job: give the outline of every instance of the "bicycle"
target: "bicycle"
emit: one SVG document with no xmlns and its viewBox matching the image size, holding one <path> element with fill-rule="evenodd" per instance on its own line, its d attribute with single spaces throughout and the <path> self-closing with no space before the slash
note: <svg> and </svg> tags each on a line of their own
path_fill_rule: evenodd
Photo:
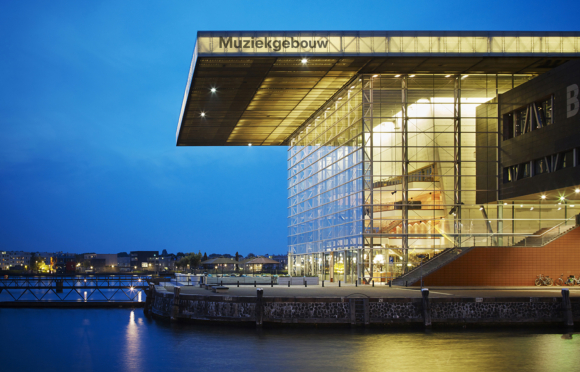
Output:
<svg viewBox="0 0 580 372">
<path fill-rule="evenodd" d="M 580 281 L 579 283 L 580 278 L 577 279 L 574 275 L 569 275 L 569 277 L 565 279 L 563 279 L 563 275 L 565 274 L 561 274 L 560 279 L 559 277 L 556 281 L 556 285 L 561 286 L 565 286 L 563 285 L 569 286 L 580 285 Z"/>
<path fill-rule="evenodd" d="M 535 285 L 538 286 L 543 286 L 541 285 L 548 286 L 552 286 L 553 284 L 553 280 L 548 276 L 543 276 L 543 274 L 539 274 L 535 280 Z"/>
</svg>

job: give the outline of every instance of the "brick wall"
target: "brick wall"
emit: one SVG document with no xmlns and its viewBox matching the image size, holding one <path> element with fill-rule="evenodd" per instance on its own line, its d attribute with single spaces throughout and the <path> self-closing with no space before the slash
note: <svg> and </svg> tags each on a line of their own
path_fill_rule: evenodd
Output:
<svg viewBox="0 0 580 372">
<path fill-rule="evenodd" d="M 528 247 L 483 247 L 475 248 L 461 257 L 424 278 L 424 285 L 429 286 L 524 286 L 534 285 L 534 281 L 537 275 L 542 274 L 547 275 L 554 279 L 560 278 L 559 274 L 580 276 L 580 228 L 575 228 L 565 235 L 543 247 L 534 248 Z"/>
</svg>

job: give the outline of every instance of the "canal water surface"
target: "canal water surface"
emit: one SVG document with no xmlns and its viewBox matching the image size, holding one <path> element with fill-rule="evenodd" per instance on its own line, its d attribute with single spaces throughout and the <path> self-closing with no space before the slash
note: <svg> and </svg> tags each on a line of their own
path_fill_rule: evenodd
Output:
<svg viewBox="0 0 580 372">
<path fill-rule="evenodd" d="M 138 309 L 0 309 L 0 371 L 224 371 L 229 372 L 252 371 L 462 371 L 580 371 L 580 334 L 564 335 L 557 329 L 509 330 L 437 330 L 430 332 L 386 329 L 372 330 L 343 328 L 335 329 L 311 327 L 266 329 L 259 331 L 252 327 L 235 327 L 220 325 L 177 324 L 149 319 Z"/>
</svg>

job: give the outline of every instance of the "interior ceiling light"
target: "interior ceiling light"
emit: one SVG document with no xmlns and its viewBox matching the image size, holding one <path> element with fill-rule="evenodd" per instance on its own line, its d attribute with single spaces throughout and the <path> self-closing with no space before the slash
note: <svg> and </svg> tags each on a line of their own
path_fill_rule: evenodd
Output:
<svg viewBox="0 0 580 372">
<path fill-rule="evenodd" d="M 201 112 L 200 116 L 201 114 L 201 117 L 205 117 L 205 112 Z"/>
<path fill-rule="evenodd" d="M 216 92 L 216 88 L 211 88 L 211 92 L 214 93 Z"/>
<path fill-rule="evenodd" d="M 452 75 L 447 75 L 444 77 L 448 78 Z"/>
<path fill-rule="evenodd" d="M 565 200 L 565 196 L 561 196 L 560 198 L 561 200 Z"/>
<path fill-rule="evenodd" d="M 375 74 L 376 75 L 371 76 L 374 78 L 379 76 Z"/>
<path fill-rule="evenodd" d="M 339 97 L 338 100 L 341 100 L 342 98 L 343 97 Z"/>
<path fill-rule="evenodd" d="M 400 77 L 400 75 L 395 75 L 396 78 Z"/>
<path fill-rule="evenodd" d="M 305 64 L 309 61 L 305 58 L 304 58 L 300 61 L 304 64 Z"/>
<path fill-rule="evenodd" d="M 411 76 L 411 78 L 416 76 L 414 75 L 409 75 L 410 78 Z"/>
<path fill-rule="evenodd" d="M 580 189 L 578 188 L 576 188 L 575 191 L 575 193 L 580 193 Z"/>
<path fill-rule="evenodd" d="M 468 77 L 470 75 L 465 75 L 460 78 L 463 79 L 464 79 Z"/>
<path fill-rule="evenodd" d="M 534 208 L 535 207 L 531 207 L 530 210 L 533 210 Z"/>
<path fill-rule="evenodd" d="M 541 195 L 541 199 L 546 199 L 546 195 Z"/>
<path fill-rule="evenodd" d="M 351 89 L 354 89 L 355 87 L 356 86 L 351 86 Z"/>
</svg>

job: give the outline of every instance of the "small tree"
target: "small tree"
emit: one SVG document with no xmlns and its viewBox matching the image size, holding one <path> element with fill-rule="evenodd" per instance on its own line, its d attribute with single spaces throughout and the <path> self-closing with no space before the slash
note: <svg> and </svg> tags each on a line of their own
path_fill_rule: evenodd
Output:
<svg viewBox="0 0 580 372">
<path fill-rule="evenodd" d="M 201 252 L 197 252 L 199 253 L 190 253 L 188 256 L 190 267 L 193 269 L 197 269 L 200 265 L 202 260 L 202 256 Z"/>
<path fill-rule="evenodd" d="M 183 269 L 186 269 L 189 262 L 188 258 L 186 257 L 182 257 L 177 261 L 177 265 Z"/>
</svg>

